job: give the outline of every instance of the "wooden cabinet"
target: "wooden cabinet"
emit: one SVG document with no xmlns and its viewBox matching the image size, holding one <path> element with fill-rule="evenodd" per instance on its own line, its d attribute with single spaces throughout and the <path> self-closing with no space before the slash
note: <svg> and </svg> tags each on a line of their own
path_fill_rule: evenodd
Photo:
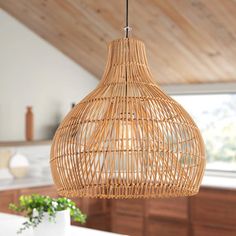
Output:
<svg viewBox="0 0 236 236">
<path fill-rule="evenodd" d="M 143 235 L 144 227 L 144 200 L 138 200 L 135 199 L 131 200 L 112 200 L 112 232 L 114 232 L 128 235 L 141 236 Z"/>
<path fill-rule="evenodd" d="M 104 213 L 106 214 L 89 215 L 86 223 L 84 226 L 90 228 L 106 231 L 111 231 L 111 221 L 110 214 L 108 213 Z"/>
<path fill-rule="evenodd" d="M 189 234 L 188 224 L 186 223 L 182 223 L 169 220 L 155 219 L 148 219 L 146 224 L 147 224 L 146 228 L 145 235 L 150 236 L 158 236 L 156 235 L 165 236 L 176 236 L 174 235 L 183 236 L 188 236 Z"/>
<path fill-rule="evenodd" d="M 112 205 L 112 211 L 114 211 L 114 213 L 129 215 L 142 216 L 143 216 L 144 210 L 144 200 L 136 199 L 132 199 L 134 200 L 113 200 Z"/>
<path fill-rule="evenodd" d="M 192 227 L 192 235 L 195 236 L 235 236 L 236 234 L 236 229 L 234 228 L 225 228 L 214 226 L 210 226 L 196 225 Z"/>
<path fill-rule="evenodd" d="M 156 235 L 167 236 L 177 235 L 184 236 L 231 236 L 236 235 L 236 191 L 210 188 L 202 188 L 199 194 L 193 197 L 189 197 L 168 199 L 133 200 L 112 200 L 112 231 L 129 235 L 156 236 Z"/>
<path fill-rule="evenodd" d="M 103 199 L 79 198 L 72 198 L 72 199 L 81 210 L 81 211 L 87 215 L 87 220 L 85 224 L 81 225 L 81 224 L 76 222 L 72 222 L 73 225 L 76 225 L 100 230 L 109 231 L 111 230 L 111 226 L 110 207 L 110 201 L 108 200 Z"/>
<path fill-rule="evenodd" d="M 231 236 L 236 235 L 236 191 L 211 189 L 202 189 L 199 194 L 195 196 L 190 198 L 190 208 L 192 228 L 192 236 L 220 236 L 222 235 L 227 236 Z"/>
<path fill-rule="evenodd" d="M 149 217 L 156 216 L 154 217 L 169 218 L 184 220 L 188 220 L 188 199 L 185 197 L 178 197 L 180 198 L 155 199 L 147 200 L 146 203 L 146 216 Z"/>
<path fill-rule="evenodd" d="M 17 192 L 15 191 L 3 191 L 1 192 L 0 193 L 0 212 L 9 213 L 14 213 L 8 208 L 10 207 L 8 207 L 10 203 L 16 203 L 18 196 Z"/>
<path fill-rule="evenodd" d="M 173 199 L 155 199 L 147 200 L 143 199 L 135 200 L 112 200 L 112 231 L 115 232 L 130 235 L 139 236 L 148 235 L 159 235 L 166 236 L 173 235 L 177 233 L 182 236 L 187 236 L 189 232 L 188 219 L 188 198 L 177 198 Z"/>
<path fill-rule="evenodd" d="M 226 227 L 236 227 L 236 191 L 223 190 L 207 189 L 202 189 L 199 194 L 194 197 L 190 198 L 191 220 L 195 223 L 211 225 Z"/>
<path fill-rule="evenodd" d="M 89 198 L 85 199 L 83 199 L 83 205 L 85 205 L 87 206 L 86 213 L 90 215 L 95 215 L 102 214 L 106 213 L 110 211 L 109 201 L 104 199 L 100 199 L 94 198 L 95 199 Z"/>
<path fill-rule="evenodd" d="M 114 232 L 127 235 L 136 236 L 142 236 L 143 234 L 144 227 L 143 226 L 143 217 L 139 217 L 132 215 L 119 214 L 115 214 L 112 218 L 112 232 Z"/>
<path fill-rule="evenodd" d="M 177 235 L 186 236 L 189 234 L 189 228 L 188 219 L 189 221 L 188 212 L 188 199 L 185 197 L 183 198 L 156 199 L 146 200 L 145 215 L 146 220 L 145 231 L 145 235 L 156 236 L 156 235 L 167 236 Z"/>
<path fill-rule="evenodd" d="M 106 231 L 110 231 L 122 234 L 134 236 L 154 236 L 158 235 L 165 236 L 172 236 L 176 235 L 183 236 L 236 236 L 236 191 L 224 190 L 209 188 L 202 188 L 199 194 L 193 197 L 185 198 L 156 199 L 120 200 L 93 199 L 83 198 L 74 198 L 72 199 L 88 217 L 87 222 L 82 226 Z M 0 192 L 0 212 L 13 213 L 8 208 L 9 203 L 17 201 L 19 196 L 23 194 L 31 194 L 36 193 L 46 195 L 53 197 L 58 197 L 54 186 L 45 186 L 43 187 L 29 188 L 17 190 L 3 191 Z M 72 223 L 80 226 L 78 223 Z"/>
</svg>

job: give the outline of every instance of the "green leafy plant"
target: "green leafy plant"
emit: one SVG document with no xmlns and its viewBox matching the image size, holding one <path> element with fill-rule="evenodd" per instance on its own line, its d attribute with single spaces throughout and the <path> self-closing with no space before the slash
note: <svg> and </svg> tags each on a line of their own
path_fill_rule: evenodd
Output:
<svg viewBox="0 0 236 236">
<path fill-rule="evenodd" d="M 22 233 L 22 231 L 28 228 L 33 227 L 37 227 L 42 221 L 46 213 L 48 213 L 50 221 L 55 221 L 55 216 L 58 211 L 62 211 L 67 209 L 70 210 L 70 215 L 73 220 L 77 222 L 84 223 L 86 222 L 86 215 L 81 212 L 79 208 L 77 208 L 75 203 L 69 199 L 65 198 L 52 198 L 48 196 L 38 195 L 37 193 L 32 195 L 24 195 L 20 196 L 19 200 L 19 204 L 15 204 L 11 203 L 9 206 L 10 209 L 14 211 L 23 213 L 28 219 L 22 226 L 17 233 Z"/>
</svg>

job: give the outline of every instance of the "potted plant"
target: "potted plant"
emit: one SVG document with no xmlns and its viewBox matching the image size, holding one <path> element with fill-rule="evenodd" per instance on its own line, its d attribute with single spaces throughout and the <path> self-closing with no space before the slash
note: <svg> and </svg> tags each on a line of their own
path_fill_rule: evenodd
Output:
<svg viewBox="0 0 236 236">
<path fill-rule="evenodd" d="M 65 198 L 57 198 L 57 199 L 46 196 L 35 194 L 31 195 L 24 195 L 20 196 L 18 205 L 11 203 L 9 206 L 9 208 L 17 212 L 23 213 L 28 219 L 22 225 L 22 226 L 17 233 L 21 233 L 24 229 L 33 228 L 34 234 L 35 236 L 50 235 L 64 236 L 68 234 L 69 229 L 70 225 L 70 216 L 75 222 L 85 223 L 86 219 L 86 215 L 81 212 L 79 208 L 77 208 L 75 203 L 69 199 Z"/>
</svg>

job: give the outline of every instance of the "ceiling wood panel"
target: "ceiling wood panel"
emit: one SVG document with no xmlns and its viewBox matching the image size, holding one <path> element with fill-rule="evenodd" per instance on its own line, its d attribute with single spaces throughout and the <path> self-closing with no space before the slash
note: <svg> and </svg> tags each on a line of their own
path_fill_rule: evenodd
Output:
<svg viewBox="0 0 236 236">
<path fill-rule="evenodd" d="M 236 1 L 231 0 L 130 0 L 130 20 L 133 30 L 131 35 L 143 40 L 146 45 L 150 66 L 154 77 L 161 84 L 175 84 L 236 82 Z M 124 0 L 118 0 L 30 0 L 0 0 L 0 6 L 9 13 L 93 74 L 98 78 L 101 78 L 105 64 L 107 49 L 106 43 L 114 39 L 123 37 L 124 11 Z"/>
</svg>

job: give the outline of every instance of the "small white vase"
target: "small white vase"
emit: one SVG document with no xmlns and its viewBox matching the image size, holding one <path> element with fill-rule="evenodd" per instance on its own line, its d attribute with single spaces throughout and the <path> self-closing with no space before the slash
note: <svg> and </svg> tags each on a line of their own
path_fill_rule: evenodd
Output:
<svg viewBox="0 0 236 236">
<path fill-rule="evenodd" d="M 49 217 L 48 213 L 44 213 L 44 216 L 42 222 L 36 226 L 33 230 L 34 236 L 45 236 L 49 235 L 62 236 L 67 236 L 69 235 L 71 219 L 70 218 L 70 211 L 68 210 L 64 210 L 62 211 L 58 211 L 56 214 L 55 219 L 49 220 L 50 217 Z"/>
</svg>

